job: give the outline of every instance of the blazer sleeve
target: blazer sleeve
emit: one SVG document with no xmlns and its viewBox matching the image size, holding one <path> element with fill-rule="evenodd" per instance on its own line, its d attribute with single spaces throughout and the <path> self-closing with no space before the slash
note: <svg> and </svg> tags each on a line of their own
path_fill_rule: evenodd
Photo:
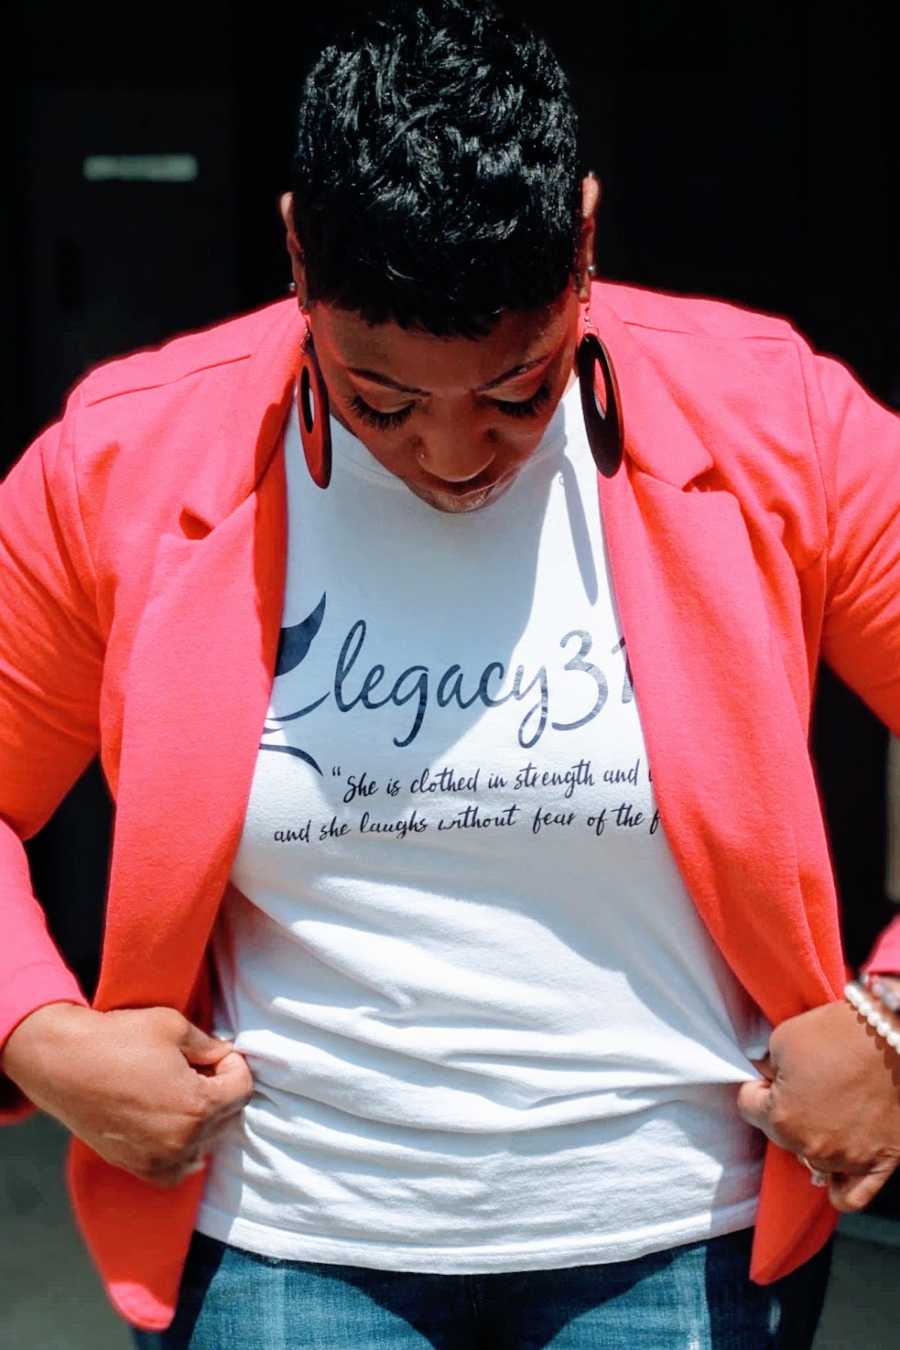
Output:
<svg viewBox="0 0 900 1350">
<path fill-rule="evenodd" d="M 81 514 L 74 454 L 81 394 L 76 386 L 61 419 L 41 434 L 15 463 L 0 486 L 0 1051 L 19 1021 L 39 1007 L 58 1000 L 90 1006 L 49 935 L 43 911 L 33 894 L 28 863 L 22 841 L 37 833 L 96 754 L 99 746 L 99 696 L 104 647 L 97 626 L 95 576 Z M 26 1118 L 35 1108 L 9 1079 L 0 1073 L 0 1125 Z"/>
<path fill-rule="evenodd" d="M 830 517 L 821 658 L 854 690 L 894 734 L 900 735 L 900 417 L 869 394 L 845 366 L 831 357 L 816 355 L 803 343 L 802 353 L 813 433 L 819 452 Z M 880 935 L 865 967 L 877 971 L 900 970 L 900 919 L 893 921 Z"/>
</svg>

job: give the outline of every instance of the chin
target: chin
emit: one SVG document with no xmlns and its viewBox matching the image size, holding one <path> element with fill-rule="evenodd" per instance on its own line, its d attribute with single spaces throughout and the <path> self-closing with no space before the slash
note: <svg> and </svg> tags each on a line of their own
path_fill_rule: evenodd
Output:
<svg viewBox="0 0 900 1350">
<path fill-rule="evenodd" d="M 425 496 L 421 497 L 429 506 L 443 513 L 450 514 L 467 514 L 475 512 L 484 508 L 491 497 L 491 493 L 486 493 L 481 496 L 470 499 L 458 499 L 434 498 Z"/>
</svg>

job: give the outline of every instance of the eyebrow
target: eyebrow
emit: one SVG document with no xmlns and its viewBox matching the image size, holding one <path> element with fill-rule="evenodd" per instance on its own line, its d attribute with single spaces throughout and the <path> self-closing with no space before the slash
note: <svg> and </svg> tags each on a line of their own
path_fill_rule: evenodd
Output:
<svg viewBox="0 0 900 1350">
<path fill-rule="evenodd" d="M 350 367 L 348 372 L 400 392 L 427 396 L 431 391 L 402 384 L 385 375 L 367 368 Z M 515 366 L 494 379 L 476 389 L 477 393 L 486 392 L 503 384 L 512 379 L 528 372 L 547 361 L 553 353 L 548 352 L 529 361 Z"/>
</svg>

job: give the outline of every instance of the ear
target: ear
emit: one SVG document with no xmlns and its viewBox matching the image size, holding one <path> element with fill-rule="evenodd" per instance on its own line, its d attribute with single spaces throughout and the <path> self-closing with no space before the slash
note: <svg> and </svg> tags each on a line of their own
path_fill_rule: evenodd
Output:
<svg viewBox="0 0 900 1350">
<path fill-rule="evenodd" d="M 286 233 L 286 246 L 290 257 L 292 278 L 296 286 L 297 299 L 301 309 L 306 308 L 307 284 L 303 252 L 296 234 L 293 218 L 293 193 L 286 192 L 279 198 L 279 209 Z"/>
<path fill-rule="evenodd" d="M 580 301 L 587 301 L 590 297 L 590 290 L 596 243 L 596 218 L 602 194 L 602 183 L 595 173 L 589 172 L 582 181 L 582 195 L 581 226 L 577 258 L 576 287 Z"/>
</svg>

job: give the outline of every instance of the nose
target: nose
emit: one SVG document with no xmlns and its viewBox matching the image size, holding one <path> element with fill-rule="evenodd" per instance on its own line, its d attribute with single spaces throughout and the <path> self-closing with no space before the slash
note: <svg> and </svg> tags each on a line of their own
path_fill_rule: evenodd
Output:
<svg viewBox="0 0 900 1350">
<path fill-rule="evenodd" d="M 431 433 L 421 439 L 415 450 L 416 459 L 422 468 L 431 475 L 447 483 L 461 484 L 477 477 L 492 463 L 495 455 L 495 447 L 483 438 L 466 431 L 465 426 L 461 426 Z"/>
</svg>

